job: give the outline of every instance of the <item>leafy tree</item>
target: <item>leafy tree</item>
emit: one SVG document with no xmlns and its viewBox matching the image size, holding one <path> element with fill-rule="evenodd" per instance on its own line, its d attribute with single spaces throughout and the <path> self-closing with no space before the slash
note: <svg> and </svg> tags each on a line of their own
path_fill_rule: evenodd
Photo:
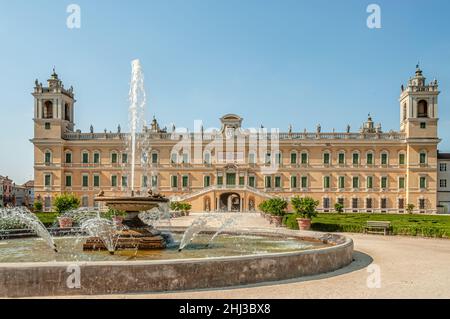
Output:
<svg viewBox="0 0 450 319">
<path fill-rule="evenodd" d="M 62 214 L 70 210 L 78 208 L 80 205 L 80 200 L 73 194 L 60 194 L 62 195 L 57 196 L 54 201 L 54 205 L 57 213 Z"/>
<path fill-rule="evenodd" d="M 319 202 L 310 197 L 301 198 L 299 197 L 295 197 L 291 199 L 291 203 L 293 207 L 295 212 L 300 215 L 304 218 L 310 219 L 313 217 L 317 216 L 317 212 L 316 209 L 319 204 Z"/>
<path fill-rule="evenodd" d="M 407 208 L 406 209 L 409 214 L 412 214 L 415 207 L 415 205 L 413 204 L 407 204 Z"/>
<path fill-rule="evenodd" d="M 334 205 L 335 211 L 339 214 L 340 214 L 344 212 L 344 207 L 341 203 L 337 203 Z"/>
<path fill-rule="evenodd" d="M 176 202 L 171 202 L 170 207 L 171 210 L 176 211 L 180 211 L 186 214 L 187 213 L 192 209 L 192 205 L 188 203 L 184 202 L 178 202 L 174 201 Z"/>
<path fill-rule="evenodd" d="M 272 215 L 279 216 L 283 216 L 286 214 L 286 210 L 288 205 L 288 203 L 285 199 L 276 197 L 277 198 L 272 198 L 265 201 L 260 204 L 259 207 L 263 212 L 268 213 Z"/>
<path fill-rule="evenodd" d="M 42 212 L 43 206 L 42 202 L 40 201 L 35 201 L 34 204 L 34 208 L 36 212 Z"/>
</svg>

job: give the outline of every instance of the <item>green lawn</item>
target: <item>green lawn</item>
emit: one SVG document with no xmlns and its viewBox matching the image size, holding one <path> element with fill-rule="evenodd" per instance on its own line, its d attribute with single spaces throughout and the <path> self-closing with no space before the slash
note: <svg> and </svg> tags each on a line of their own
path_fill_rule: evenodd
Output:
<svg viewBox="0 0 450 319">
<path fill-rule="evenodd" d="M 357 213 L 353 214 L 320 214 L 312 220 L 312 230 L 331 232 L 363 232 L 365 224 L 368 220 L 383 221 L 390 221 L 392 226 L 392 234 L 397 235 L 422 236 L 425 237 L 439 237 L 450 238 L 450 216 L 428 215 L 402 214 L 368 214 Z M 289 228 L 299 228 L 294 221 L 295 216 L 284 219 Z"/>
</svg>

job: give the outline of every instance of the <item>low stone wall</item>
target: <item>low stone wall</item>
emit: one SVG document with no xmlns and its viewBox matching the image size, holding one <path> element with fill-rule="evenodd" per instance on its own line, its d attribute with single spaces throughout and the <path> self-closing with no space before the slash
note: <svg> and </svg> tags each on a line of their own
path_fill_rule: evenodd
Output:
<svg viewBox="0 0 450 319">
<path fill-rule="evenodd" d="M 353 241 L 343 236 L 311 232 L 292 231 L 283 229 L 275 232 L 268 230 L 250 230 L 245 234 L 252 234 L 274 236 L 291 236 L 319 240 L 334 246 L 314 250 L 247 256 L 159 261 L 100 262 L 26 263 L 0 264 L 0 297 L 18 297 L 103 294 L 170 291 L 193 289 L 225 287 L 289 279 L 334 271 L 352 263 Z"/>
</svg>

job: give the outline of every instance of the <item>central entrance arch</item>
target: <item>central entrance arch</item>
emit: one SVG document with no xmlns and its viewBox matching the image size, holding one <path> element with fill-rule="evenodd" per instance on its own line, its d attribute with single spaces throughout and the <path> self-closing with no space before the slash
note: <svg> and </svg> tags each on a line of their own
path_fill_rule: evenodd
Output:
<svg viewBox="0 0 450 319">
<path fill-rule="evenodd" d="M 241 210 L 241 198 L 239 194 L 235 193 L 225 193 L 221 195 L 220 194 L 219 207 L 220 211 L 235 212 L 240 212 Z"/>
</svg>

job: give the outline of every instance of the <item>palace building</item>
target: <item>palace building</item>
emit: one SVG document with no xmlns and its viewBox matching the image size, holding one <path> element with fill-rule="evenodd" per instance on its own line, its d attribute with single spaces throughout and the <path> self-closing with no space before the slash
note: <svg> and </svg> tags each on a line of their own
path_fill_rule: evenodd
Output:
<svg viewBox="0 0 450 319">
<path fill-rule="evenodd" d="M 313 132 L 293 132 L 291 128 L 286 132 L 272 133 L 262 129 L 252 130 L 243 127 L 244 120 L 237 115 L 229 114 L 221 118 L 221 129 L 180 134 L 174 127 L 170 130 L 160 128 L 156 119 L 139 133 L 140 145 L 139 154 L 136 158 L 135 191 L 143 196 L 150 189 L 174 200 L 190 202 L 194 211 L 255 211 L 263 200 L 273 196 L 288 198 L 295 196 L 310 196 L 318 200 L 320 211 L 333 211 L 335 203 L 341 203 L 347 212 L 405 212 L 408 204 L 413 204 L 417 213 L 436 213 L 438 205 L 438 118 L 438 84 L 436 80 L 427 83 L 418 65 L 415 74 L 401 90 L 398 112 L 400 116 L 399 130 L 386 132 L 369 117 L 358 132 L 352 132 L 349 126 L 345 132 L 323 132 L 320 126 Z M 46 210 L 51 210 L 53 199 L 60 193 L 73 193 L 80 197 L 83 206 L 95 206 L 94 197 L 102 190 L 107 195 L 118 195 L 130 192 L 130 176 L 131 158 L 126 146 L 129 136 L 118 128 L 117 132 L 87 132 L 75 131 L 75 98 L 73 88 L 67 89 L 54 71 L 46 86 L 36 80 L 34 91 L 34 152 L 35 198 L 42 200 Z"/>
</svg>

